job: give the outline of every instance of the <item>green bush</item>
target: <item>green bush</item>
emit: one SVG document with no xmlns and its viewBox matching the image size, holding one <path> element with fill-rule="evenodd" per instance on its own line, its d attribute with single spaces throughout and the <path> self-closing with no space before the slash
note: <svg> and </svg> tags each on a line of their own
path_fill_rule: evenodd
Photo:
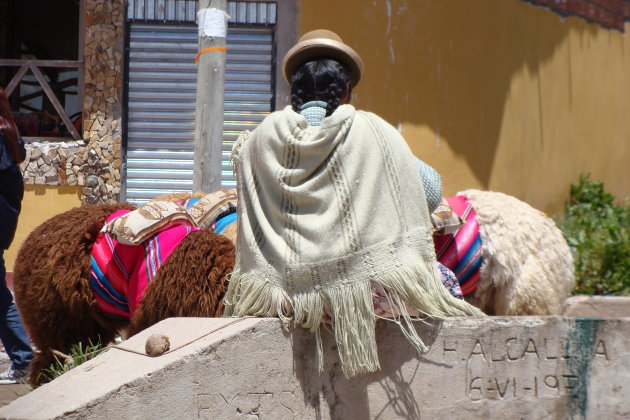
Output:
<svg viewBox="0 0 630 420">
<path fill-rule="evenodd" d="M 591 181 L 589 176 L 581 175 L 578 185 L 571 185 L 570 200 L 565 206 L 565 214 L 555 219 L 574 252 L 576 284 L 573 294 L 602 294 L 630 295 L 630 210 L 627 199 L 623 206 L 615 204 L 613 195 L 604 191 L 603 183 Z"/>
</svg>

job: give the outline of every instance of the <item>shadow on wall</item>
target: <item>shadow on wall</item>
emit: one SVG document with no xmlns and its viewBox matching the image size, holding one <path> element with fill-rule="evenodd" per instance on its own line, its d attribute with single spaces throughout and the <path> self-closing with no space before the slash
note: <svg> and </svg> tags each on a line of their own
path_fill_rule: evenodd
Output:
<svg viewBox="0 0 630 420">
<path fill-rule="evenodd" d="M 302 0 L 301 11 L 304 32 L 310 30 L 309 22 L 329 22 L 328 26 L 341 34 L 345 41 L 357 49 L 365 61 L 365 76 L 354 95 L 355 103 L 361 108 L 375 112 L 394 125 L 402 122 L 429 126 L 439 137 L 447 139 L 450 147 L 467 161 L 480 183 L 488 186 L 501 129 L 506 102 L 509 98 L 511 81 L 515 73 L 524 71 L 536 77 L 545 61 L 551 59 L 555 50 L 570 32 L 575 30 L 593 34 L 599 29 L 574 18 L 561 22 L 558 14 L 515 0 L 488 1 L 484 0 L 445 1 L 441 0 L 365 2 L 365 7 L 356 8 L 360 2 L 353 0 L 335 0 L 329 9 L 318 2 L 316 7 Z M 538 109 L 527 109 L 523 112 L 539 113 L 542 120 L 541 103 Z M 571 83 L 569 71 L 567 85 Z"/>
<path fill-rule="evenodd" d="M 318 372 L 315 337 L 309 332 L 300 328 L 285 330 L 285 335 L 290 337 L 292 342 L 294 371 L 304 393 L 304 404 L 316 410 L 316 419 L 385 418 L 403 418 L 411 420 L 420 420 L 421 404 L 425 403 L 425 395 L 416 394 L 410 385 L 414 380 L 421 381 L 420 362 L 434 364 L 417 351 L 405 337 L 399 328 L 393 327 L 390 321 L 379 320 L 376 324 L 377 344 L 381 369 L 372 373 L 358 375 L 349 379 L 344 376 L 341 368 L 335 340 L 333 333 L 327 328 L 322 328 L 322 342 L 324 362 L 323 372 Z M 424 344 L 430 349 L 441 331 L 442 321 L 436 320 L 425 323 L 415 323 L 416 328 Z M 367 389 L 371 384 L 373 393 L 384 397 L 370 400 Z M 324 415 L 321 410 L 329 410 Z"/>
</svg>

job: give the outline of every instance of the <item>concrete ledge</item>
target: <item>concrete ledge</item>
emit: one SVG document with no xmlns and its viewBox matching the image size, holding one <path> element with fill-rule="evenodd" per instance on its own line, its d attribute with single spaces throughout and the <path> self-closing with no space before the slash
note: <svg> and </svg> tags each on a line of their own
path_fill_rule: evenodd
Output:
<svg viewBox="0 0 630 420">
<path fill-rule="evenodd" d="M 597 317 L 608 318 L 619 318 L 630 317 L 630 297 L 622 296 L 574 296 L 567 299 L 566 303 L 565 316 L 572 316 Z"/>
<path fill-rule="evenodd" d="M 325 356 L 324 371 L 320 374 L 316 368 L 313 336 L 300 329 L 287 329 L 276 319 L 247 319 L 230 325 L 170 353 L 154 358 L 113 349 L 1 409 L 1 418 L 48 419 L 52 418 L 79 419 L 145 419 L 168 418 L 236 419 L 262 418 L 277 419 L 395 419 L 444 418 L 455 419 L 498 418 L 604 418 L 608 420 L 630 418 L 630 401 L 627 397 L 630 380 L 630 319 L 606 320 L 591 318 L 536 317 L 490 318 L 454 318 L 416 326 L 430 350 L 419 356 L 392 322 L 378 321 L 377 328 L 382 370 L 348 380 L 341 373 L 332 335 L 325 333 L 323 339 Z M 147 336 L 157 332 L 168 334 L 174 348 L 234 320 L 228 319 L 177 318 L 165 320 L 122 344 L 126 347 L 142 349 Z"/>
</svg>

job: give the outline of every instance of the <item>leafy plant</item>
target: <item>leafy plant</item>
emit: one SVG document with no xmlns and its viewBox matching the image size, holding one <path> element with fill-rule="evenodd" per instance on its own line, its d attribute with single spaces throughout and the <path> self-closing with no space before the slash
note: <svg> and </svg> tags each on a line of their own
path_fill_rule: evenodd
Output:
<svg viewBox="0 0 630 420">
<path fill-rule="evenodd" d="M 72 369 L 88 361 L 105 352 L 108 348 L 102 346 L 100 342 L 93 344 L 90 340 L 89 343 L 84 349 L 82 343 L 75 344 L 71 347 L 69 356 L 59 352 L 55 352 L 56 360 L 52 365 L 47 368 L 42 370 L 41 374 L 49 381 L 51 381 Z"/>
<path fill-rule="evenodd" d="M 569 202 L 565 206 L 565 214 L 556 219 L 567 241 L 574 252 L 576 284 L 573 294 L 609 294 L 630 295 L 630 208 L 627 201 L 622 205 L 615 204 L 613 195 L 605 191 L 603 183 L 591 181 L 589 176 L 582 175 L 577 185 L 571 185 Z"/>
</svg>

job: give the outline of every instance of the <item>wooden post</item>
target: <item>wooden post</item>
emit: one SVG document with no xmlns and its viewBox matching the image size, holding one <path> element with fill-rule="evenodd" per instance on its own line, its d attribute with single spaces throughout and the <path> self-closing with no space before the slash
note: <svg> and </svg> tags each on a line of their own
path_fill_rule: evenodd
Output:
<svg viewBox="0 0 630 420">
<path fill-rule="evenodd" d="M 209 193 L 221 188 L 221 171 L 224 115 L 224 93 L 226 50 L 226 30 L 221 29 L 220 19 L 224 19 L 224 29 L 228 28 L 225 20 L 226 0 L 199 0 L 199 7 L 198 24 L 200 29 L 199 38 L 199 52 L 206 51 L 198 55 L 198 68 L 196 102 L 196 120 L 193 183 L 193 190 Z M 202 18 L 205 9 L 209 9 L 206 14 L 206 19 Z"/>
</svg>

